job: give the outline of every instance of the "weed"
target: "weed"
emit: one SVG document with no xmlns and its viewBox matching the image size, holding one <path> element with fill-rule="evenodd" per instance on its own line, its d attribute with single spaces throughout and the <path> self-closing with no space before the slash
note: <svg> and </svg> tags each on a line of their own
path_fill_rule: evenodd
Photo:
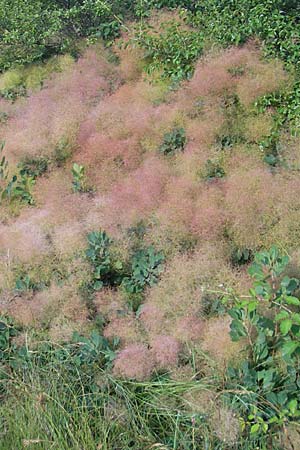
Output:
<svg viewBox="0 0 300 450">
<path fill-rule="evenodd" d="M 150 287 L 157 283 L 160 275 L 162 273 L 163 269 L 164 256 L 162 252 L 156 252 L 152 246 L 145 249 L 137 251 L 134 255 L 132 259 L 132 272 L 131 276 L 124 279 L 123 281 L 123 285 L 128 293 L 142 293 L 146 286 Z"/>
<path fill-rule="evenodd" d="M 237 247 L 232 250 L 231 255 L 231 261 L 234 266 L 240 266 L 248 263 L 252 260 L 253 256 L 251 249 L 243 248 L 239 248 Z"/>
<path fill-rule="evenodd" d="M 6 159 L 5 155 L 2 155 L 4 148 L 5 144 L 6 143 L 2 142 L 0 144 L 0 158 L 1 156 L 0 165 L 0 181 L 6 181 L 8 178 L 8 162 Z"/>
<path fill-rule="evenodd" d="M 244 111 L 237 95 L 235 94 L 225 94 L 222 99 L 222 106 L 225 118 L 224 123 L 222 127 L 221 133 L 217 134 L 216 140 L 217 144 L 222 150 L 230 148 L 238 144 L 246 142 L 245 141 L 242 129 L 244 115 Z"/>
<path fill-rule="evenodd" d="M 159 149 L 160 152 L 165 155 L 169 155 L 171 156 L 175 154 L 176 154 L 176 152 L 184 151 L 185 146 L 186 142 L 186 137 L 185 130 L 182 128 L 174 128 L 169 132 L 164 135 L 162 144 L 161 145 Z"/>
<path fill-rule="evenodd" d="M 19 164 L 19 166 L 22 172 L 27 176 L 35 179 L 36 178 L 46 173 L 48 169 L 50 160 L 46 157 L 41 156 L 39 157 L 25 157 L 23 161 Z"/>
<path fill-rule="evenodd" d="M 123 265 L 121 261 L 113 261 L 110 249 L 111 249 L 112 241 L 104 231 L 103 231 L 89 233 L 88 238 L 89 247 L 86 251 L 86 255 L 93 267 L 92 286 L 94 290 L 99 290 L 104 286 L 115 286 L 120 284 L 122 280 L 121 276 L 122 276 Z"/>
<path fill-rule="evenodd" d="M 214 160 L 208 159 L 205 164 L 205 168 L 204 177 L 207 180 L 211 180 L 215 179 L 222 178 L 225 176 L 225 172 L 223 168 L 220 163 L 216 160 Z"/>
<path fill-rule="evenodd" d="M 133 311 L 137 312 L 141 304 L 145 288 L 154 286 L 158 281 L 163 269 L 164 256 L 162 252 L 156 252 L 153 246 L 138 251 L 133 256 L 131 264 L 130 276 L 123 278 L 122 285 L 128 297 L 130 307 Z"/>
<path fill-rule="evenodd" d="M 0 90 L 0 99 L 1 97 L 3 98 L 10 101 L 14 102 L 20 97 L 26 97 L 27 95 L 27 91 L 25 87 L 21 85 L 10 89 L 4 89 Z"/>
<path fill-rule="evenodd" d="M 29 275 L 24 275 L 26 276 L 21 276 L 17 279 L 15 284 L 15 288 L 17 292 L 26 292 L 32 289 L 33 289 L 34 286 L 31 280 Z"/>
<path fill-rule="evenodd" d="M 9 115 L 7 113 L 0 111 L 0 124 L 2 124 L 6 123 L 9 117 Z"/>
<path fill-rule="evenodd" d="M 73 181 L 72 183 L 74 192 L 86 192 L 87 190 L 86 182 L 85 167 L 76 163 L 74 163 L 72 169 Z"/>
<path fill-rule="evenodd" d="M 0 162 L 0 179 L 2 186 L 0 184 L 0 199 L 6 200 L 10 203 L 16 200 L 26 204 L 33 205 L 34 201 L 32 194 L 32 190 L 35 183 L 35 178 L 28 175 L 25 170 L 21 169 L 17 175 L 13 175 L 11 179 L 9 177 L 9 173 L 8 162 L 6 159 L 5 155 L 3 155 Z M 0 146 L 0 156 L 3 151 L 4 147 L 4 142 Z"/>
<path fill-rule="evenodd" d="M 234 77 L 239 77 L 243 75 L 244 75 L 246 69 L 245 68 L 243 65 L 238 65 L 240 66 L 234 66 L 228 69 L 228 72 Z"/>
<path fill-rule="evenodd" d="M 72 152 L 70 144 L 67 139 L 61 139 L 57 145 L 55 146 L 54 153 L 53 157 L 57 167 L 62 167 L 71 156 Z"/>
</svg>

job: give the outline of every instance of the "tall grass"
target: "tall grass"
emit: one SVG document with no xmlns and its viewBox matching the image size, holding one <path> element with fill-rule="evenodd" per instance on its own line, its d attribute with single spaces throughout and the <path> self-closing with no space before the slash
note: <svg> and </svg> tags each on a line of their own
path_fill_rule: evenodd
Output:
<svg viewBox="0 0 300 450">
<path fill-rule="evenodd" d="M 158 375 L 150 381 L 142 382 L 120 380 L 113 377 L 100 364 L 95 364 L 79 367 L 74 356 L 67 355 L 65 348 L 61 362 L 55 352 L 44 355 L 37 351 L 30 352 L 29 358 L 12 360 L 10 369 L 1 369 L 0 437 L 0 450 L 27 449 L 50 450 L 124 450 L 128 449 L 139 450 L 146 449 L 175 450 L 242 450 L 265 449 L 267 444 L 244 439 L 234 444 L 223 442 L 215 434 L 205 413 L 193 412 L 185 394 L 189 394 L 190 398 L 209 391 L 216 380 L 205 378 L 199 380 L 194 377 L 187 381 L 174 381 L 166 375 Z M 272 448 L 277 449 L 275 443 Z"/>
<path fill-rule="evenodd" d="M 209 390 L 210 383 L 208 379 L 185 381 L 174 381 L 165 375 L 156 376 L 154 380 L 145 382 L 123 381 L 114 378 L 98 364 L 93 364 L 79 367 L 75 358 L 64 349 L 61 362 L 57 352 L 49 353 L 38 351 L 29 352 L 25 358 L 18 356 L 10 361 L 10 369 L 1 367 L 1 393 L 0 416 L 1 450 L 32 448 L 42 450 L 56 449 L 61 450 L 80 449 L 89 450 L 100 449 L 105 450 L 154 448 L 169 449 L 196 449 L 206 441 L 209 442 L 207 425 L 202 417 L 191 414 L 182 402 L 183 393 Z M 207 445 L 205 448 L 216 448 Z"/>
</svg>

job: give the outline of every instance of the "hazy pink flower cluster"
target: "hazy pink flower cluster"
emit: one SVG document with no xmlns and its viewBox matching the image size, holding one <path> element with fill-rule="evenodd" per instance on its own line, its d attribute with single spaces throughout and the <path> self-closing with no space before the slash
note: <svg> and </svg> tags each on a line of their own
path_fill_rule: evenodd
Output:
<svg viewBox="0 0 300 450">
<path fill-rule="evenodd" d="M 114 373 L 115 375 L 127 378 L 134 379 L 141 381 L 146 379 L 150 377 L 152 372 L 154 368 L 154 361 L 152 357 L 151 353 L 147 346 L 143 344 L 131 344 L 119 353 L 115 361 L 114 368 Z"/>
<path fill-rule="evenodd" d="M 90 49 L 70 68 L 60 73 L 53 74 L 51 78 L 45 82 L 45 86 L 38 92 L 32 94 L 25 102 L 20 100 L 15 113 L 9 122 L 5 132 L 6 149 L 12 159 L 18 161 L 26 155 L 31 156 L 52 152 L 55 146 L 62 139 L 74 140 L 77 127 L 91 106 L 102 98 L 110 89 L 109 79 L 107 78 L 108 64 L 96 51 Z"/>
</svg>

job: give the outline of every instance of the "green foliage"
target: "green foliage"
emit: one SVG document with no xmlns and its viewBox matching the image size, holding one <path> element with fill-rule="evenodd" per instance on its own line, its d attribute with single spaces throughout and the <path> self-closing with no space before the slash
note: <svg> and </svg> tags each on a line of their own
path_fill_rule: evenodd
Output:
<svg viewBox="0 0 300 450">
<path fill-rule="evenodd" d="M 291 8 L 282 9 L 283 2 L 278 0 L 272 0 L 265 2 L 258 0 L 209 0 L 205 2 L 198 2 L 196 14 L 190 16 L 194 25 L 211 38 L 225 46 L 230 45 L 240 45 L 244 43 L 252 36 L 257 36 L 263 40 L 265 45 L 265 50 L 268 55 L 279 57 L 288 63 L 298 65 L 300 48 L 299 39 L 300 27 L 295 15 L 295 10 Z"/>
<path fill-rule="evenodd" d="M 15 263 L 12 267 L 14 278 L 15 287 L 14 288 L 16 294 L 22 295 L 23 293 L 30 292 L 34 293 L 50 287 L 51 284 L 61 285 L 70 275 L 69 264 L 69 260 L 63 260 L 54 253 L 50 253 L 40 260 L 39 263 L 32 264 L 30 263 Z"/>
<path fill-rule="evenodd" d="M 8 162 L 6 159 L 5 155 L 3 155 L 3 152 L 5 144 L 6 143 L 2 142 L 0 144 L 0 181 L 6 181 L 8 178 Z"/>
<path fill-rule="evenodd" d="M 85 0 L 78 2 L 66 2 L 58 0 L 51 2 L 47 0 L 34 0 L 29 2 L 25 0 L 0 0 L 1 15 L 0 22 L 0 71 L 19 64 L 24 64 L 39 60 L 54 54 L 72 50 L 78 38 L 95 36 L 111 40 L 119 34 L 120 20 L 116 15 L 118 10 L 117 5 L 105 0 Z"/>
<path fill-rule="evenodd" d="M 245 74 L 246 69 L 244 65 L 237 65 L 239 66 L 234 66 L 228 69 L 228 72 L 234 77 L 239 77 Z"/>
<path fill-rule="evenodd" d="M 229 369 L 228 374 L 229 390 L 234 384 L 241 386 L 245 392 L 240 394 L 240 402 L 239 406 L 244 416 L 244 426 L 250 427 L 250 433 L 257 435 L 266 433 L 271 429 L 281 426 L 290 420 L 298 420 L 300 416 L 298 405 L 300 400 L 299 391 L 300 321 L 299 307 L 300 301 L 296 293 L 300 284 L 299 279 L 282 276 L 289 262 L 288 256 L 282 254 L 275 246 L 268 250 L 257 254 L 249 271 L 254 280 L 254 284 L 247 298 L 233 298 L 229 312 L 232 319 L 230 332 L 233 342 L 242 339 L 248 343 L 249 353 L 249 359 L 240 363 L 238 367 Z"/>
<path fill-rule="evenodd" d="M 73 183 L 72 181 L 73 191 L 76 192 L 87 192 L 88 190 L 87 184 L 86 181 L 85 168 L 83 165 L 79 165 L 75 162 L 72 167 Z"/>
<path fill-rule="evenodd" d="M 244 111 L 239 99 L 236 94 L 225 94 L 222 100 L 222 108 L 224 113 L 225 119 L 221 131 L 217 134 L 216 139 L 217 144 L 221 150 L 225 150 L 230 148 L 238 144 L 245 142 L 245 139 L 243 133 L 243 127 Z"/>
<path fill-rule="evenodd" d="M 137 293 L 142 293 L 147 285 L 150 287 L 154 285 L 158 282 L 160 274 L 162 273 L 163 269 L 164 256 L 162 252 L 156 252 L 153 246 L 148 247 L 148 248 L 137 251 L 134 255 L 132 259 L 131 276 L 123 279 L 123 285 L 126 291 L 133 294 Z"/>
<path fill-rule="evenodd" d="M 130 275 L 123 278 L 122 285 L 127 297 L 129 306 L 134 312 L 138 312 L 144 297 L 145 288 L 154 286 L 158 281 L 163 270 L 164 256 L 162 252 L 156 252 L 153 246 L 151 246 L 145 249 L 141 249 L 135 252 L 132 258 L 131 264 L 131 268 L 129 271 Z"/>
<path fill-rule="evenodd" d="M 107 339 L 101 336 L 97 331 L 93 330 L 89 338 L 82 336 L 77 332 L 73 334 L 73 343 L 77 346 L 75 355 L 76 361 L 76 365 L 91 364 L 96 361 L 101 362 L 104 367 L 110 366 L 114 360 L 116 355 L 114 350 L 116 349 L 119 343 L 119 339 L 114 339 L 111 346 Z"/>
<path fill-rule="evenodd" d="M 93 267 L 92 286 L 93 290 L 98 290 L 105 286 L 116 286 L 121 283 L 123 266 L 122 262 L 118 260 L 114 261 L 111 251 L 112 240 L 108 236 L 105 231 L 101 231 L 89 233 L 87 237 L 89 245 L 88 249 L 86 251 L 86 256 Z"/>
<path fill-rule="evenodd" d="M 136 250 L 128 264 L 122 261 L 115 254 L 112 248 L 113 242 L 108 236 L 105 231 L 91 232 L 88 236 L 89 247 L 86 251 L 86 255 L 93 268 L 93 272 L 90 286 L 93 292 L 101 289 L 105 286 L 109 286 L 115 288 L 121 285 L 128 298 L 129 304 L 135 312 L 138 308 L 143 298 L 143 294 L 146 287 L 150 287 L 157 283 L 163 268 L 164 257 L 162 252 L 158 252 L 151 246 L 145 249 Z"/>
<path fill-rule="evenodd" d="M 169 132 L 164 135 L 162 144 L 160 145 L 159 150 L 162 154 L 167 155 L 173 155 L 177 152 L 182 151 L 184 151 L 185 146 L 186 142 L 186 137 L 185 130 L 182 128 L 174 128 Z"/>
<path fill-rule="evenodd" d="M 183 27 L 177 22 L 167 24 L 163 24 L 159 32 L 146 28 L 139 30 L 137 38 L 139 46 L 145 50 L 145 57 L 147 65 L 147 70 L 150 74 L 156 71 L 162 71 L 163 76 L 169 78 L 175 82 L 177 82 L 185 78 L 191 78 L 194 68 L 194 63 L 202 53 L 203 41 L 202 35 L 198 31 L 188 30 Z"/>
<path fill-rule="evenodd" d="M 9 115 L 7 113 L 0 111 L 0 124 L 6 123 L 9 117 Z"/>
<path fill-rule="evenodd" d="M 43 276 L 43 274 L 39 274 L 39 277 L 34 276 L 35 274 L 32 275 L 28 273 L 24 272 L 20 271 L 22 272 L 17 276 L 15 283 L 15 291 L 19 294 L 25 293 L 28 292 L 35 292 L 40 291 L 44 289 L 50 285 L 50 280 Z"/>
<path fill-rule="evenodd" d="M 253 255 L 251 250 L 247 248 L 240 248 L 236 247 L 232 250 L 231 255 L 231 261 L 234 266 L 240 266 L 249 263 L 252 259 Z"/>
<path fill-rule="evenodd" d="M 34 179 L 46 173 L 48 169 L 50 161 L 47 157 L 39 156 L 41 157 L 25 157 L 23 161 L 19 164 L 19 166 L 22 172 L 28 177 L 30 177 Z"/>
<path fill-rule="evenodd" d="M 64 138 L 60 140 L 55 147 L 53 157 L 54 161 L 57 166 L 58 167 L 62 167 L 71 156 L 72 154 L 72 146 L 68 139 Z"/>
<path fill-rule="evenodd" d="M 263 42 L 263 48 L 267 56 L 278 57 L 286 63 L 287 67 L 298 72 L 300 56 L 300 24 L 298 19 L 299 7 L 296 2 L 273 0 L 262 2 L 258 0 L 220 0 L 209 0 L 205 2 L 197 2 L 195 13 L 189 16 L 190 22 L 202 33 L 214 42 L 218 42 L 225 47 L 229 45 L 241 45 L 254 36 L 259 37 Z M 265 96 L 257 105 L 261 111 L 267 107 L 275 108 L 274 124 L 271 133 L 264 138 L 260 144 L 261 149 L 264 153 L 264 160 L 271 166 L 275 166 L 282 162 L 282 156 L 279 141 L 281 129 L 290 126 L 293 134 L 299 132 L 299 107 L 300 103 L 299 94 L 299 84 L 297 80 L 293 87 L 285 91 Z M 241 142 L 236 132 L 220 134 L 217 140 L 221 148 L 226 148 Z M 239 68 L 234 68 L 233 75 L 239 76 Z"/>
<path fill-rule="evenodd" d="M 3 155 L 0 162 L 0 199 L 6 200 L 10 203 L 16 200 L 26 204 L 33 205 L 34 201 L 32 194 L 32 190 L 35 183 L 35 178 L 27 174 L 25 170 L 21 169 L 17 175 L 13 175 L 11 179 L 9 177 L 8 161 L 6 159 L 4 155 Z M 0 146 L 0 156 L 3 151 L 4 147 L 4 142 Z"/>
<path fill-rule="evenodd" d="M 61 44 L 58 32 L 59 33 L 61 26 L 58 8 L 51 8 L 42 0 L 34 0 L 29 2 L 26 0 L 1 0 L 0 5 L 1 14 L 0 23 L 0 71 L 16 64 L 22 64 L 34 61 L 40 59 L 52 50 L 58 50 Z"/>
<path fill-rule="evenodd" d="M 4 98 L 5 100 L 9 100 L 13 102 L 17 100 L 20 97 L 25 97 L 27 96 L 27 92 L 25 87 L 23 86 L 16 86 L 16 87 L 5 89 L 0 90 L 0 97 Z"/>
<path fill-rule="evenodd" d="M 94 269 L 93 278 L 93 287 L 96 291 L 100 289 L 105 285 L 105 280 L 110 272 L 111 267 L 110 246 L 112 242 L 105 232 L 99 231 L 101 232 L 93 232 L 89 234 L 87 238 L 89 245 L 88 249 L 86 251 L 86 255 L 88 259 L 92 265 Z"/>
<path fill-rule="evenodd" d="M 215 179 L 222 178 L 225 176 L 225 172 L 222 166 L 218 160 L 214 160 L 208 159 L 205 164 L 204 178 L 207 180 L 211 180 Z"/>
<path fill-rule="evenodd" d="M 2 185 L 0 185 L 0 195 L 2 200 L 6 200 L 10 203 L 16 200 L 29 205 L 34 205 L 34 200 L 32 194 L 32 190 L 35 183 L 35 179 L 27 174 L 24 170 L 20 170 L 18 174 L 9 179 L 8 163 L 4 155 L 2 158 L 0 164 L 0 181 L 2 181 Z M 5 144 L 2 144 L 0 150 L 2 152 Z"/>
<path fill-rule="evenodd" d="M 34 286 L 31 280 L 29 275 L 25 275 L 23 276 L 19 276 L 21 277 L 17 278 L 15 286 L 16 291 L 22 293 L 20 292 L 25 292 L 29 291 L 34 288 Z"/>
<path fill-rule="evenodd" d="M 32 190 L 35 184 L 35 179 L 31 177 L 27 176 L 27 174 L 21 170 L 18 175 L 14 175 L 6 186 L 2 191 L 1 196 L 2 200 L 6 200 L 11 203 L 16 200 L 29 205 L 34 205 L 34 200 L 32 194 Z"/>
<path fill-rule="evenodd" d="M 1 316 L 0 317 L 0 362 L 7 359 L 9 356 L 9 352 L 11 345 L 11 341 L 13 337 L 17 335 L 17 329 L 13 326 L 13 322 L 8 318 Z"/>
<path fill-rule="evenodd" d="M 227 313 L 226 306 L 225 306 L 221 295 L 217 296 L 214 294 L 207 292 L 209 293 L 205 293 L 201 299 L 202 308 L 201 309 L 201 315 L 206 318 L 211 318 L 225 315 Z"/>
<path fill-rule="evenodd" d="M 271 165 L 276 165 L 281 162 L 282 156 L 280 150 L 280 141 L 281 130 L 284 129 L 289 128 L 293 136 L 299 135 L 300 123 L 300 84 L 297 80 L 292 87 L 282 92 L 277 92 L 261 97 L 255 104 L 258 113 L 266 111 L 269 107 L 276 111 L 273 117 L 273 126 L 270 135 L 266 136 L 260 143 L 260 147 L 264 152 L 266 162 Z"/>
</svg>

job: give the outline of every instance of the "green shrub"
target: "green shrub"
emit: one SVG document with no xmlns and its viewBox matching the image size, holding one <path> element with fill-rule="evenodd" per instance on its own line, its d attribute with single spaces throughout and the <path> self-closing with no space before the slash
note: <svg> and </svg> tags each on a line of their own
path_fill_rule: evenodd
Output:
<svg viewBox="0 0 300 450">
<path fill-rule="evenodd" d="M 72 145 L 68 140 L 67 138 L 62 138 L 57 144 L 55 147 L 53 157 L 54 161 L 57 166 L 58 167 L 62 167 L 71 156 L 72 154 Z"/>
<path fill-rule="evenodd" d="M 252 436 L 261 436 L 277 430 L 289 421 L 298 421 L 300 416 L 299 403 L 300 399 L 298 382 L 299 378 L 300 332 L 300 316 L 299 312 L 300 301 L 296 294 L 300 284 L 299 279 L 282 276 L 289 262 L 288 256 L 281 254 L 277 247 L 272 247 L 269 252 L 265 251 L 255 255 L 254 262 L 248 271 L 254 279 L 254 286 L 250 290 L 249 295 L 242 298 L 236 297 L 231 300 L 231 307 L 228 312 L 232 318 L 230 333 L 233 341 L 243 340 L 247 343 L 249 355 L 248 359 L 241 362 L 237 367 L 228 369 L 228 390 L 238 386 L 242 389 L 238 396 L 233 395 L 229 396 L 238 406 L 243 418 L 242 422 L 244 430 Z"/>
<path fill-rule="evenodd" d="M 2 97 L 3 99 L 12 101 L 13 102 L 17 100 L 18 98 L 27 96 L 27 92 L 25 87 L 23 85 L 8 89 L 4 89 L 0 90 L 0 98 Z"/>
<path fill-rule="evenodd" d="M 75 53 L 76 41 L 81 37 L 88 37 L 95 36 L 111 40 L 119 34 L 120 20 L 116 15 L 118 7 L 105 0 L 86 0 L 79 2 L 66 2 L 58 0 L 51 2 L 47 0 L 34 0 L 30 2 L 23 0 L 0 0 L 0 9 L 2 13 L 0 20 L 1 39 L 0 44 L 0 72 L 13 66 L 34 62 L 62 52 L 70 51 Z"/>
<path fill-rule="evenodd" d="M 101 231 L 89 233 L 87 237 L 89 245 L 88 249 L 86 251 L 86 255 L 93 268 L 92 283 L 92 288 L 95 290 L 99 290 L 104 286 L 116 286 L 120 284 L 122 280 L 122 275 L 123 265 L 121 261 L 114 261 L 111 252 L 112 241 L 108 236 L 105 231 Z"/>
<path fill-rule="evenodd" d="M 8 162 L 6 159 L 5 155 L 3 155 L 0 161 L 0 200 L 6 200 L 10 203 L 16 200 L 26 204 L 33 205 L 34 201 L 32 194 L 32 190 L 35 183 L 35 178 L 27 174 L 26 170 L 20 169 L 17 175 L 13 175 L 11 179 L 9 176 Z M 4 146 L 3 142 L 0 146 L 0 157 L 3 152 Z"/>
<path fill-rule="evenodd" d="M 36 178 L 42 175 L 47 172 L 49 166 L 49 162 L 50 162 L 48 158 L 43 156 L 39 156 L 41 157 L 25 157 L 23 161 L 19 164 L 19 167 L 23 173 L 27 176 L 35 179 Z"/>
<path fill-rule="evenodd" d="M 128 293 L 142 293 L 147 285 L 150 287 L 156 284 L 163 269 L 164 256 L 162 252 L 156 252 L 153 246 L 148 247 L 148 248 L 137 251 L 133 256 L 132 261 L 131 276 L 123 279 L 123 285 L 125 289 Z"/>
<path fill-rule="evenodd" d="M 156 71 L 161 71 L 164 77 L 171 78 L 175 83 L 185 78 L 190 78 L 194 70 L 194 63 L 201 54 L 203 46 L 203 39 L 200 32 L 192 30 L 187 30 L 178 23 L 174 22 L 167 24 L 162 24 L 161 31 L 154 34 L 152 30 L 144 29 L 142 33 L 140 31 L 137 38 L 139 46 L 145 50 L 146 68 L 150 74 Z"/>
<path fill-rule="evenodd" d="M 264 151 L 265 161 L 269 164 L 274 166 L 281 162 L 282 158 L 280 143 L 281 130 L 288 128 L 294 136 L 299 134 L 300 126 L 300 84 L 297 80 L 292 87 L 282 92 L 275 92 L 264 96 L 257 100 L 255 104 L 258 113 L 265 112 L 268 108 L 272 108 L 276 111 L 273 117 L 273 126 L 270 134 L 263 139 L 260 143 L 260 147 Z"/>
<path fill-rule="evenodd" d="M 145 249 L 138 250 L 133 256 L 131 263 L 130 275 L 123 278 L 122 282 L 122 286 L 127 296 L 129 306 L 134 312 L 138 311 L 144 297 L 144 292 L 146 287 L 151 287 L 157 283 L 163 270 L 164 256 L 162 252 L 156 252 L 154 248 L 151 246 Z"/>
<path fill-rule="evenodd" d="M 206 161 L 205 165 L 204 178 L 207 180 L 211 180 L 215 179 L 222 178 L 225 176 L 225 172 L 219 161 L 210 159 Z"/>
<path fill-rule="evenodd" d="M 245 138 L 243 133 L 245 112 L 243 108 L 237 95 L 235 94 L 225 94 L 222 99 L 222 107 L 225 119 L 220 132 L 216 135 L 216 142 L 219 147 L 223 150 L 230 148 L 238 144 L 245 142 Z"/>
<path fill-rule="evenodd" d="M 252 260 L 253 254 L 251 250 L 251 249 L 246 248 L 242 248 L 234 247 L 231 253 L 231 263 L 235 266 L 240 266 L 248 263 Z"/>
<path fill-rule="evenodd" d="M 85 168 L 83 165 L 79 165 L 75 162 L 72 167 L 73 183 L 72 181 L 73 191 L 76 192 L 87 192 L 86 177 L 85 172 Z"/>
<path fill-rule="evenodd" d="M 185 130 L 182 128 L 174 128 L 169 132 L 164 135 L 162 144 L 160 145 L 159 150 L 162 154 L 167 155 L 173 155 L 177 152 L 180 151 L 184 151 L 185 146 L 186 142 L 186 137 Z"/>
</svg>

